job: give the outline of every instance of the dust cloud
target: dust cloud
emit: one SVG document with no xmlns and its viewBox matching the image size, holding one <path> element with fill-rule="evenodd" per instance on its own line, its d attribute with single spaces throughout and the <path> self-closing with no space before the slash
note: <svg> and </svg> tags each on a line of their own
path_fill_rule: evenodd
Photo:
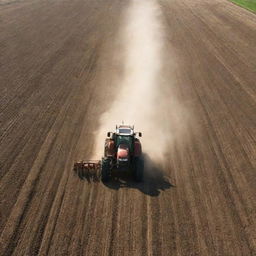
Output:
<svg viewBox="0 0 256 256">
<path fill-rule="evenodd" d="M 123 26 L 121 27 L 120 38 L 120 50 L 123 54 L 120 65 L 123 65 L 123 71 L 120 76 L 121 78 L 116 86 L 115 100 L 110 107 L 102 116 L 100 122 L 100 128 L 97 132 L 94 158 L 100 158 L 103 153 L 103 145 L 107 131 L 114 131 L 116 124 L 121 124 L 122 120 L 126 124 L 135 125 L 135 131 L 141 131 L 143 136 L 141 140 L 142 142 L 143 151 L 154 160 L 159 160 L 163 157 L 170 139 L 170 126 L 167 115 L 168 115 L 169 98 L 165 95 L 161 87 L 165 86 L 163 80 L 164 51 L 165 39 L 161 11 L 157 1 L 153 0 L 132 0 L 124 18 Z"/>
</svg>

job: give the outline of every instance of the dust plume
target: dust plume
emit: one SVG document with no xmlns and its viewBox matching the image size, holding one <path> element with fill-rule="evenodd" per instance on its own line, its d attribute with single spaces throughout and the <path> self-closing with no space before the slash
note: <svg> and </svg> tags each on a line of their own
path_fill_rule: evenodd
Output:
<svg viewBox="0 0 256 256">
<path fill-rule="evenodd" d="M 152 159 L 161 159 L 165 151 L 170 138 L 166 134 L 170 133 L 168 122 L 166 118 L 166 103 L 169 104 L 164 97 L 163 92 L 161 88 L 163 79 L 164 43 L 165 45 L 164 28 L 161 18 L 161 12 L 160 8 L 155 0 L 132 0 L 124 18 L 122 29 L 120 33 L 120 49 L 123 53 L 120 65 L 123 65 L 123 71 L 116 87 L 117 89 L 114 96 L 115 100 L 110 107 L 102 116 L 100 122 L 100 128 L 97 132 L 97 139 L 94 152 L 94 158 L 98 158 L 102 156 L 104 139 L 107 131 L 113 131 L 116 124 L 121 124 L 122 120 L 126 124 L 135 125 L 135 130 L 142 132 L 143 136 L 141 140 L 142 141 L 143 151 L 147 153 Z"/>
</svg>

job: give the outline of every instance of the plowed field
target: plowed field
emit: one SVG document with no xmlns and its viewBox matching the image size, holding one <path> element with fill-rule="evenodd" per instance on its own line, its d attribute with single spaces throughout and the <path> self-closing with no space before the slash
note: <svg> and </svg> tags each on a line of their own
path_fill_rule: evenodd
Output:
<svg viewBox="0 0 256 256">
<path fill-rule="evenodd" d="M 168 136 L 161 160 L 151 159 L 150 171 L 146 170 L 144 183 L 136 183 L 129 179 L 112 181 L 107 183 L 80 180 L 72 171 L 74 160 L 91 158 L 94 150 L 101 118 L 119 95 L 118 81 L 123 71 L 122 66 L 123 42 L 119 41 L 123 28 L 123 19 L 130 7 L 130 1 L 116 0 L 40 0 L 22 0 L 18 1 L 0 1 L 0 255 L 203 255 L 256 255 L 256 38 L 256 15 L 225 0 L 159 0 L 155 2 L 160 16 L 164 38 L 164 57 L 158 89 L 160 93 L 157 101 L 147 108 L 156 109 L 159 118 L 153 119 L 155 130 L 142 135 L 142 144 L 150 138 Z M 127 48 L 135 40 L 132 36 L 127 42 Z M 161 143 L 155 143 L 155 149 L 162 148 Z M 162 97 L 166 107 L 161 108 Z M 118 123 L 123 120 L 111 120 Z"/>
</svg>

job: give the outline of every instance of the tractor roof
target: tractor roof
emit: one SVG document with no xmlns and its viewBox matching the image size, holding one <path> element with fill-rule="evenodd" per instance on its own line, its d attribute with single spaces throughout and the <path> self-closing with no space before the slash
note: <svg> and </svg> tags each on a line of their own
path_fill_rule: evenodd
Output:
<svg viewBox="0 0 256 256">
<path fill-rule="evenodd" d="M 121 135 L 132 135 L 130 136 L 134 135 L 134 126 L 126 125 L 119 125 L 117 126 L 116 127 L 116 134 Z"/>
</svg>

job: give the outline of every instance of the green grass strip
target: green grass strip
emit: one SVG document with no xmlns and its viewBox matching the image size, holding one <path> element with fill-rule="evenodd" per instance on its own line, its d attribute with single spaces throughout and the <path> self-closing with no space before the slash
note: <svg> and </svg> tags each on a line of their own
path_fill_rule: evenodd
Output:
<svg viewBox="0 0 256 256">
<path fill-rule="evenodd" d="M 254 12 L 256 12 L 256 0 L 229 0 L 232 2 L 236 3 L 236 4 L 245 8 Z"/>
</svg>

